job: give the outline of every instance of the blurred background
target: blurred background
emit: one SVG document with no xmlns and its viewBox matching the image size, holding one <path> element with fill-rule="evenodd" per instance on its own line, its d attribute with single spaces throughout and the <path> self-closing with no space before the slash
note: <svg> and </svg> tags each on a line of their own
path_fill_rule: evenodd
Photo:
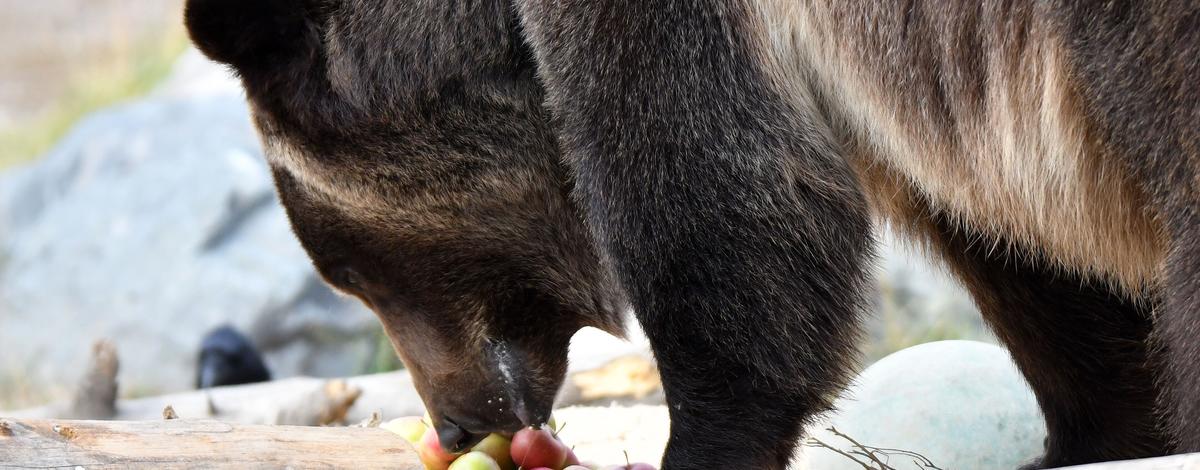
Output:
<svg viewBox="0 0 1200 470">
<path fill-rule="evenodd" d="M 86 371 L 94 340 L 109 339 L 120 356 L 120 396 L 127 399 L 194 389 L 198 354 L 206 332 L 230 324 L 260 350 L 273 376 L 346 377 L 394 370 L 400 367 L 372 315 L 355 302 L 335 295 L 321 283 L 292 235 L 278 203 L 237 81 L 190 48 L 181 24 L 181 0 L 0 0 L 0 410 L 14 410 L 67 400 Z M 942 339 L 990 340 L 968 298 L 937 269 L 883 235 L 884 242 L 863 365 L 907 346 Z M 579 341 L 572 353 L 579 364 L 623 350 L 643 347 L 636 336 L 626 349 L 601 340 Z"/>
</svg>

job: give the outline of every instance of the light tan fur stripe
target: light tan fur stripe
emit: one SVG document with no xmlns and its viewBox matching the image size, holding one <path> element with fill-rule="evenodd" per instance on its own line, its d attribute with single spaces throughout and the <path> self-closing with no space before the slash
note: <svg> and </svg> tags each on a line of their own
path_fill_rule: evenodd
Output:
<svg viewBox="0 0 1200 470">
<path fill-rule="evenodd" d="M 1014 2 L 1004 9 L 985 1 L 970 11 L 951 2 L 925 1 L 906 11 L 891 2 L 855 2 L 855 6 L 831 1 L 764 0 L 757 2 L 772 53 L 769 66 L 788 95 L 805 101 L 815 94 L 855 166 L 881 217 L 903 220 L 905 211 L 887 200 L 900 191 L 912 191 L 966 225 L 1040 251 L 1066 269 L 1109 280 L 1133 293 L 1141 291 L 1157 279 L 1163 257 L 1161 230 L 1144 209 L 1144 196 L 1128 181 L 1127 172 L 1100 142 L 1081 102 L 1059 33 L 1036 1 Z M 906 181 L 905 188 L 879 181 Z"/>
</svg>

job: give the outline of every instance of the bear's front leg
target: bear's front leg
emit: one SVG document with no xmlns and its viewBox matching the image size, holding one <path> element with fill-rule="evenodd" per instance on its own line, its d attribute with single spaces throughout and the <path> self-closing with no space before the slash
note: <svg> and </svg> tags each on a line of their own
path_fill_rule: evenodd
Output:
<svg viewBox="0 0 1200 470">
<path fill-rule="evenodd" d="M 784 93 L 768 76 L 765 26 L 746 1 L 518 0 L 524 31 L 533 47 L 569 160 L 577 174 L 576 189 L 599 245 L 610 257 L 658 357 L 672 420 L 671 436 L 663 466 L 668 469 L 785 469 L 806 422 L 828 407 L 850 372 L 871 239 L 866 206 L 848 165 L 828 142 L 828 129 L 795 93 Z"/>
</svg>

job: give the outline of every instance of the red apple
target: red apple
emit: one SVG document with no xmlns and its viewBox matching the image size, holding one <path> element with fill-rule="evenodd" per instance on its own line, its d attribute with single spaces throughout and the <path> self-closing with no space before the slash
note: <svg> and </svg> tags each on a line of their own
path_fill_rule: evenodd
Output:
<svg viewBox="0 0 1200 470">
<path fill-rule="evenodd" d="M 566 458 L 563 465 L 572 466 L 578 466 L 581 462 L 573 451 L 573 449 L 568 449 Z"/>
<path fill-rule="evenodd" d="M 449 461 L 444 461 L 440 460 L 436 457 L 429 455 L 429 453 L 423 449 L 418 450 L 418 456 L 423 465 L 426 470 L 448 470 L 450 463 Z"/>
<path fill-rule="evenodd" d="M 455 459 L 456 455 L 449 453 L 441 447 L 436 431 L 431 427 L 429 427 L 422 438 L 420 443 L 417 447 L 419 456 L 421 460 L 425 465 L 427 470 L 446 470 L 449 466 L 451 461 Z"/>
<path fill-rule="evenodd" d="M 512 439 L 511 454 L 514 462 L 524 468 L 548 467 L 552 469 L 561 469 L 566 461 L 569 450 L 550 433 L 548 429 L 525 428 L 518 432 Z"/>
</svg>

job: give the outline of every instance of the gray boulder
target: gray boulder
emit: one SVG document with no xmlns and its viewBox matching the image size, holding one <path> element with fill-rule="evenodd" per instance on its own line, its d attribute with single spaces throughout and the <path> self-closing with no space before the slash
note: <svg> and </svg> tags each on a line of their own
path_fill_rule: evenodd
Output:
<svg viewBox="0 0 1200 470">
<path fill-rule="evenodd" d="M 356 302 L 335 295 L 319 281 L 308 259 L 291 232 L 275 194 L 243 97 L 227 75 L 191 89 L 188 80 L 174 78 L 172 86 L 148 99 L 100 112 L 84 120 L 52 151 L 34 164 L 0 175 L 0 330 L 6 348 L 0 358 L 0 373 L 36 383 L 70 385 L 80 376 L 92 341 L 103 336 L 116 342 L 122 364 L 120 380 L 124 392 L 139 393 L 182 390 L 192 385 L 197 347 L 206 330 L 228 322 L 248 333 L 264 350 L 268 364 L 278 376 L 298 375 L 335 376 L 362 372 L 379 344 L 375 318 Z M 199 63 L 193 55 L 182 64 L 219 71 L 215 65 Z"/>
<path fill-rule="evenodd" d="M 940 341 L 912 347 L 888 356 L 866 369 L 836 404 L 837 412 L 828 418 L 828 422 L 814 427 L 812 436 L 847 453 L 854 448 L 849 441 L 826 430 L 830 427 L 864 445 L 915 452 L 927 458 L 940 469 L 1013 469 L 1040 455 L 1046 431 L 1036 400 L 1006 351 L 994 345 L 969 341 Z M 804 451 L 810 469 L 835 470 L 862 470 L 862 466 L 842 455 L 810 444 Z M 924 468 L 910 463 L 913 459 L 892 451 L 891 465 L 897 468 Z"/>
</svg>

